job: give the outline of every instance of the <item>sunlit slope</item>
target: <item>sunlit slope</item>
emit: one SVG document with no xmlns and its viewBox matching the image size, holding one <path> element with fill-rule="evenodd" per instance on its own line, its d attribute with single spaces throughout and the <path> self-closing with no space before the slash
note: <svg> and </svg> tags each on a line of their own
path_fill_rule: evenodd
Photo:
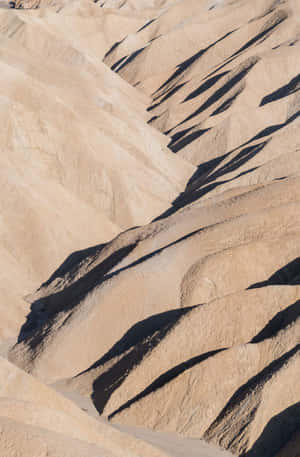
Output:
<svg viewBox="0 0 300 457">
<path fill-rule="evenodd" d="M 70 252 L 111 240 L 120 230 L 148 222 L 170 206 L 183 188 L 194 168 L 168 151 L 166 138 L 147 124 L 145 110 L 147 98 L 134 89 L 106 67 L 89 47 L 89 41 L 80 40 L 80 34 L 84 35 L 86 28 L 77 30 L 78 40 L 64 29 L 65 23 L 56 12 L 36 10 L 19 11 L 2 8 L 0 12 L 0 62 L 2 81 L 0 92 L 1 106 L 1 168 L 0 175 L 2 196 L 0 205 L 1 213 L 1 235 L 0 248 L 3 264 L 0 286 L 2 297 L 0 339 L 16 335 L 29 309 L 22 297 L 35 289 Z M 84 21 L 93 23 L 93 10 L 87 9 Z M 78 25 L 80 25 L 80 15 L 78 11 Z"/>
<path fill-rule="evenodd" d="M 67 2 L 14 13 L 26 23 L 26 33 L 15 32 L 14 46 L 31 49 L 30 27 L 69 42 L 62 52 L 49 46 L 49 55 L 59 66 L 72 65 L 74 79 L 68 70 L 60 77 L 63 82 L 52 84 L 51 69 L 39 72 L 38 83 L 48 84 L 65 102 L 64 108 L 72 105 L 72 131 L 76 140 L 73 155 L 84 143 L 85 157 L 77 170 L 74 164 L 72 176 L 80 176 L 81 187 L 77 189 L 71 177 L 62 179 L 62 186 L 123 230 L 108 243 L 86 243 L 84 250 L 66 253 L 64 262 L 54 266 L 52 276 L 30 295 L 31 311 L 20 329 L 18 343 L 9 351 L 9 358 L 23 369 L 68 395 L 94 405 L 99 413 L 124 426 L 152 428 L 156 431 L 180 433 L 190 438 L 201 438 L 226 448 L 236 455 L 251 457 L 297 457 L 299 418 L 299 289 L 300 267 L 299 154 L 300 150 L 299 109 L 300 28 L 297 1 L 187 1 L 169 2 L 128 0 L 89 4 L 83 1 Z M 111 201 L 106 186 L 105 205 L 98 187 L 87 185 L 90 167 L 97 172 L 97 185 L 103 182 L 97 165 L 100 158 L 106 178 L 115 192 Z M 104 145 L 111 144 L 110 155 L 95 153 L 96 136 Z M 95 108 L 94 91 L 101 93 L 102 108 Z M 81 77 L 86 81 L 83 89 L 74 91 L 71 81 L 80 89 Z M 69 164 L 71 153 L 63 152 L 63 163 Z M 41 40 L 35 50 L 41 54 L 45 48 Z M 57 128 L 59 142 L 66 135 Z M 122 128 L 112 129 L 111 118 Z M 26 67 L 26 73 L 33 79 L 34 73 Z M 66 38 L 72 29 L 72 44 Z M 69 54 L 69 46 L 80 54 Z M 117 168 L 121 158 L 125 168 Z M 80 122 L 82 112 L 87 120 Z"/>
</svg>

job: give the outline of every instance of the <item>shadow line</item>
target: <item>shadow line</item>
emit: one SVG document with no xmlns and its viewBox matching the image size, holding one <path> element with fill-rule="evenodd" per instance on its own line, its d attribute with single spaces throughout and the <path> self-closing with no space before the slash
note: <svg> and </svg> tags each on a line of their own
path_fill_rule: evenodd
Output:
<svg viewBox="0 0 300 457">
<path fill-rule="evenodd" d="M 299 285 L 300 283 L 300 257 L 297 257 L 292 261 L 287 264 L 283 267 L 278 270 L 271 276 L 267 280 L 255 283 L 249 286 L 248 289 L 255 289 L 275 285 L 290 285 L 288 284 Z"/>
<path fill-rule="evenodd" d="M 174 367 L 166 372 L 160 376 L 144 390 L 136 396 L 127 402 L 115 411 L 108 416 L 108 419 L 112 419 L 116 415 L 122 411 L 130 407 L 134 403 L 138 401 L 162 387 L 181 374 L 185 371 L 202 362 L 220 352 L 226 350 L 226 348 L 222 348 L 217 350 L 211 351 L 192 358 Z"/>
<path fill-rule="evenodd" d="M 116 357 L 121 355 L 112 366 L 111 366 L 94 381 L 93 386 L 92 400 L 99 414 L 101 415 L 110 397 L 117 388 L 120 387 L 127 377 L 135 367 L 139 365 L 146 356 L 149 353 L 163 340 L 166 335 L 177 323 L 184 315 L 191 311 L 194 307 L 173 310 L 153 316 L 134 325 L 112 349 L 100 360 L 86 371 L 102 365 Z"/>
<path fill-rule="evenodd" d="M 278 334 L 282 330 L 286 328 L 294 322 L 300 317 L 300 300 L 296 301 L 296 302 L 274 316 L 260 332 L 255 336 L 254 335 L 253 339 L 249 342 L 254 344 L 259 343 L 267 339 L 272 338 Z"/>
<path fill-rule="evenodd" d="M 283 448 L 296 432 L 300 430 L 300 402 L 297 402 L 280 413 L 276 415 L 268 422 L 259 438 L 256 441 L 250 450 L 244 454 L 244 457 L 274 457 L 278 451 Z"/>
</svg>

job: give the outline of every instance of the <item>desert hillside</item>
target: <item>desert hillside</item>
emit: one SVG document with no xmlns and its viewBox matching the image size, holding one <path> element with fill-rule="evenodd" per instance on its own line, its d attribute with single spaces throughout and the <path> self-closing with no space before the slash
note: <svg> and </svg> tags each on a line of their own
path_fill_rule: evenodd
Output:
<svg viewBox="0 0 300 457">
<path fill-rule="evenodd" d="M 18 0 L 0 5 L 1 128 L 1 203 L 0 250 L 2 257 L 0 327 L 2 392 L 0 396 L 0 454 L 5 456 L 98 457 L 178 457 L 187 456 L 300 457 L 300 399 L 300 159 L 300 1 L 294 0 Z"/>
<path fill-rule="evenodd" d="M 183 189 L 194 168 L 179 157 L 175 159 L 167 147 L 168 139 L 146 123 L 148 99 L 108 69 L 101 59 L 101 48 L 93 50 L 78 24 L 83 13 L 69 13 L 63 10 L 59 16 L 55 10 L 11 10 L 2 8 L 0 12 L 1 21 L 0 34 L 2 83 L 1 88 L 1 182 L 2 186 L 0 250 L 4 268 L 0 280 L 0 287 L 3 299 L 0 309 L 1 317 L 6 323 L 1 326 L 0 339 L 8 338 L 17 333 L 29 309 L 22 301 L 22 297 L 33 290 L 72 252 L 109 241 L 122 230 L 151 221 L 153 217 L 168 209 L 171 203 Z M 96 13 L 90 18 L 91 26 L 98 29 L 101 39 L 101 20 Z M 74 20 L 78 36 L 66 30 L 64 22 Z M 12 310 L 7 314 L 7 303 Z"/>
</svg>

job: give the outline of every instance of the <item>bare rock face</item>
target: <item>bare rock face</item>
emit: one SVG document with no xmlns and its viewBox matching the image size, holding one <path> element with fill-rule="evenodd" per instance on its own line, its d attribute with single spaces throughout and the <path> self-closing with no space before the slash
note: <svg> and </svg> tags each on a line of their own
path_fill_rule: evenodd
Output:
<svg viewBox="0 0 300 457">
<path fill-rule="evenodd" d="M 37 2 L 19 1 L 13 10 L 1 9 L 0 55 L 3 83 L 0 90 L 3 150 L 0 175 L 2 184 L 0 249 L 5 267 L 0 282 L 2 294 L 0 338 L 18 337 L 8 352 L 9 361 L 0 359 L 0 373 L 12 373 L 0 398 L 0 424 L 6 456 L 16 456 L 24 446 L 24 455 L 87 456 L 127 456 L 179 456 L 182 445 L 185 455 L 204 455 L 203 440 L 227 450 L 208 449 L 213 457 L 226 452 L 245 457 L 299 457 L 300 402 L 300 203 L 300 123 L 300 11 L 297 1 L 130 0 Z M 57 392 L 83 406 L 93 419 Z M 24 385 L 18 393 L 15 377 Z M 99 414 L 111 423 L 99 423 Z M 14 443 L 19 435 L 21 447 L 16 448 Z M 151 435 L 144 428 L 164 435 Z M 23 304 L 22 293 L 30 306 Z M 115 426 L 127 431 L 124 436 Z"/>
</svg>

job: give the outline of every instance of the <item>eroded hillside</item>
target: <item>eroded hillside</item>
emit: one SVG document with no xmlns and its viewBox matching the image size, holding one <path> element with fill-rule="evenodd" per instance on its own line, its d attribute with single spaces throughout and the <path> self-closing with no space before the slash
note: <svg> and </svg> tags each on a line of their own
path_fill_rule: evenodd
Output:
<svg viewBox="0 0 300 457">
<path fill-rule="evenodd" d="M 9 360 L 38 379 L 41 386 L 45 383 L 93 411 L 124 427 L 142 427 L 208 441 L 243 457 L 299 457 L 300 395 L 298 380 L 300 376 L 300 245 L 299 166 L 300 58 L 300 6 L 298 1 L 237 0 L 233 1 L 109 1 L 93 3 L 87 0 L 36 3 L 23 0 L 12 10 L 1 10 L 1 65 L 5 73 L 3 89 L 3 133 L 9 153 L 3 154 L 5 180 L 19 173 L 11 185 L 17 194 L 14 205 L 3 198 L 5 212 L 4 226 L 16 248 L 19 270 L 12 263 L 7 275 L 13 284 L 17 270 L 24 274 L 13 293 L 21 300 L 21 291 L 45 280 L 45 273 L 55 271 L 27 300 L 32 305 L 24 323 L 26 305 L 11 325 L 11 335 L 19 329 L 18 342 L 9 350 Z M 29 202 L 33 219 L 23 210 L 24 201 Z M 11 289 L 4 280 L 3 287 L 10 300 Z M 12 254 L 1 237 L 1 249 Z M 26 245 L 23 230 L 31 234 Z M 26 221 L 16 225 L 17 215 Z M 29 273 L 35 267 L 39 274 Z"/>
</svg>

